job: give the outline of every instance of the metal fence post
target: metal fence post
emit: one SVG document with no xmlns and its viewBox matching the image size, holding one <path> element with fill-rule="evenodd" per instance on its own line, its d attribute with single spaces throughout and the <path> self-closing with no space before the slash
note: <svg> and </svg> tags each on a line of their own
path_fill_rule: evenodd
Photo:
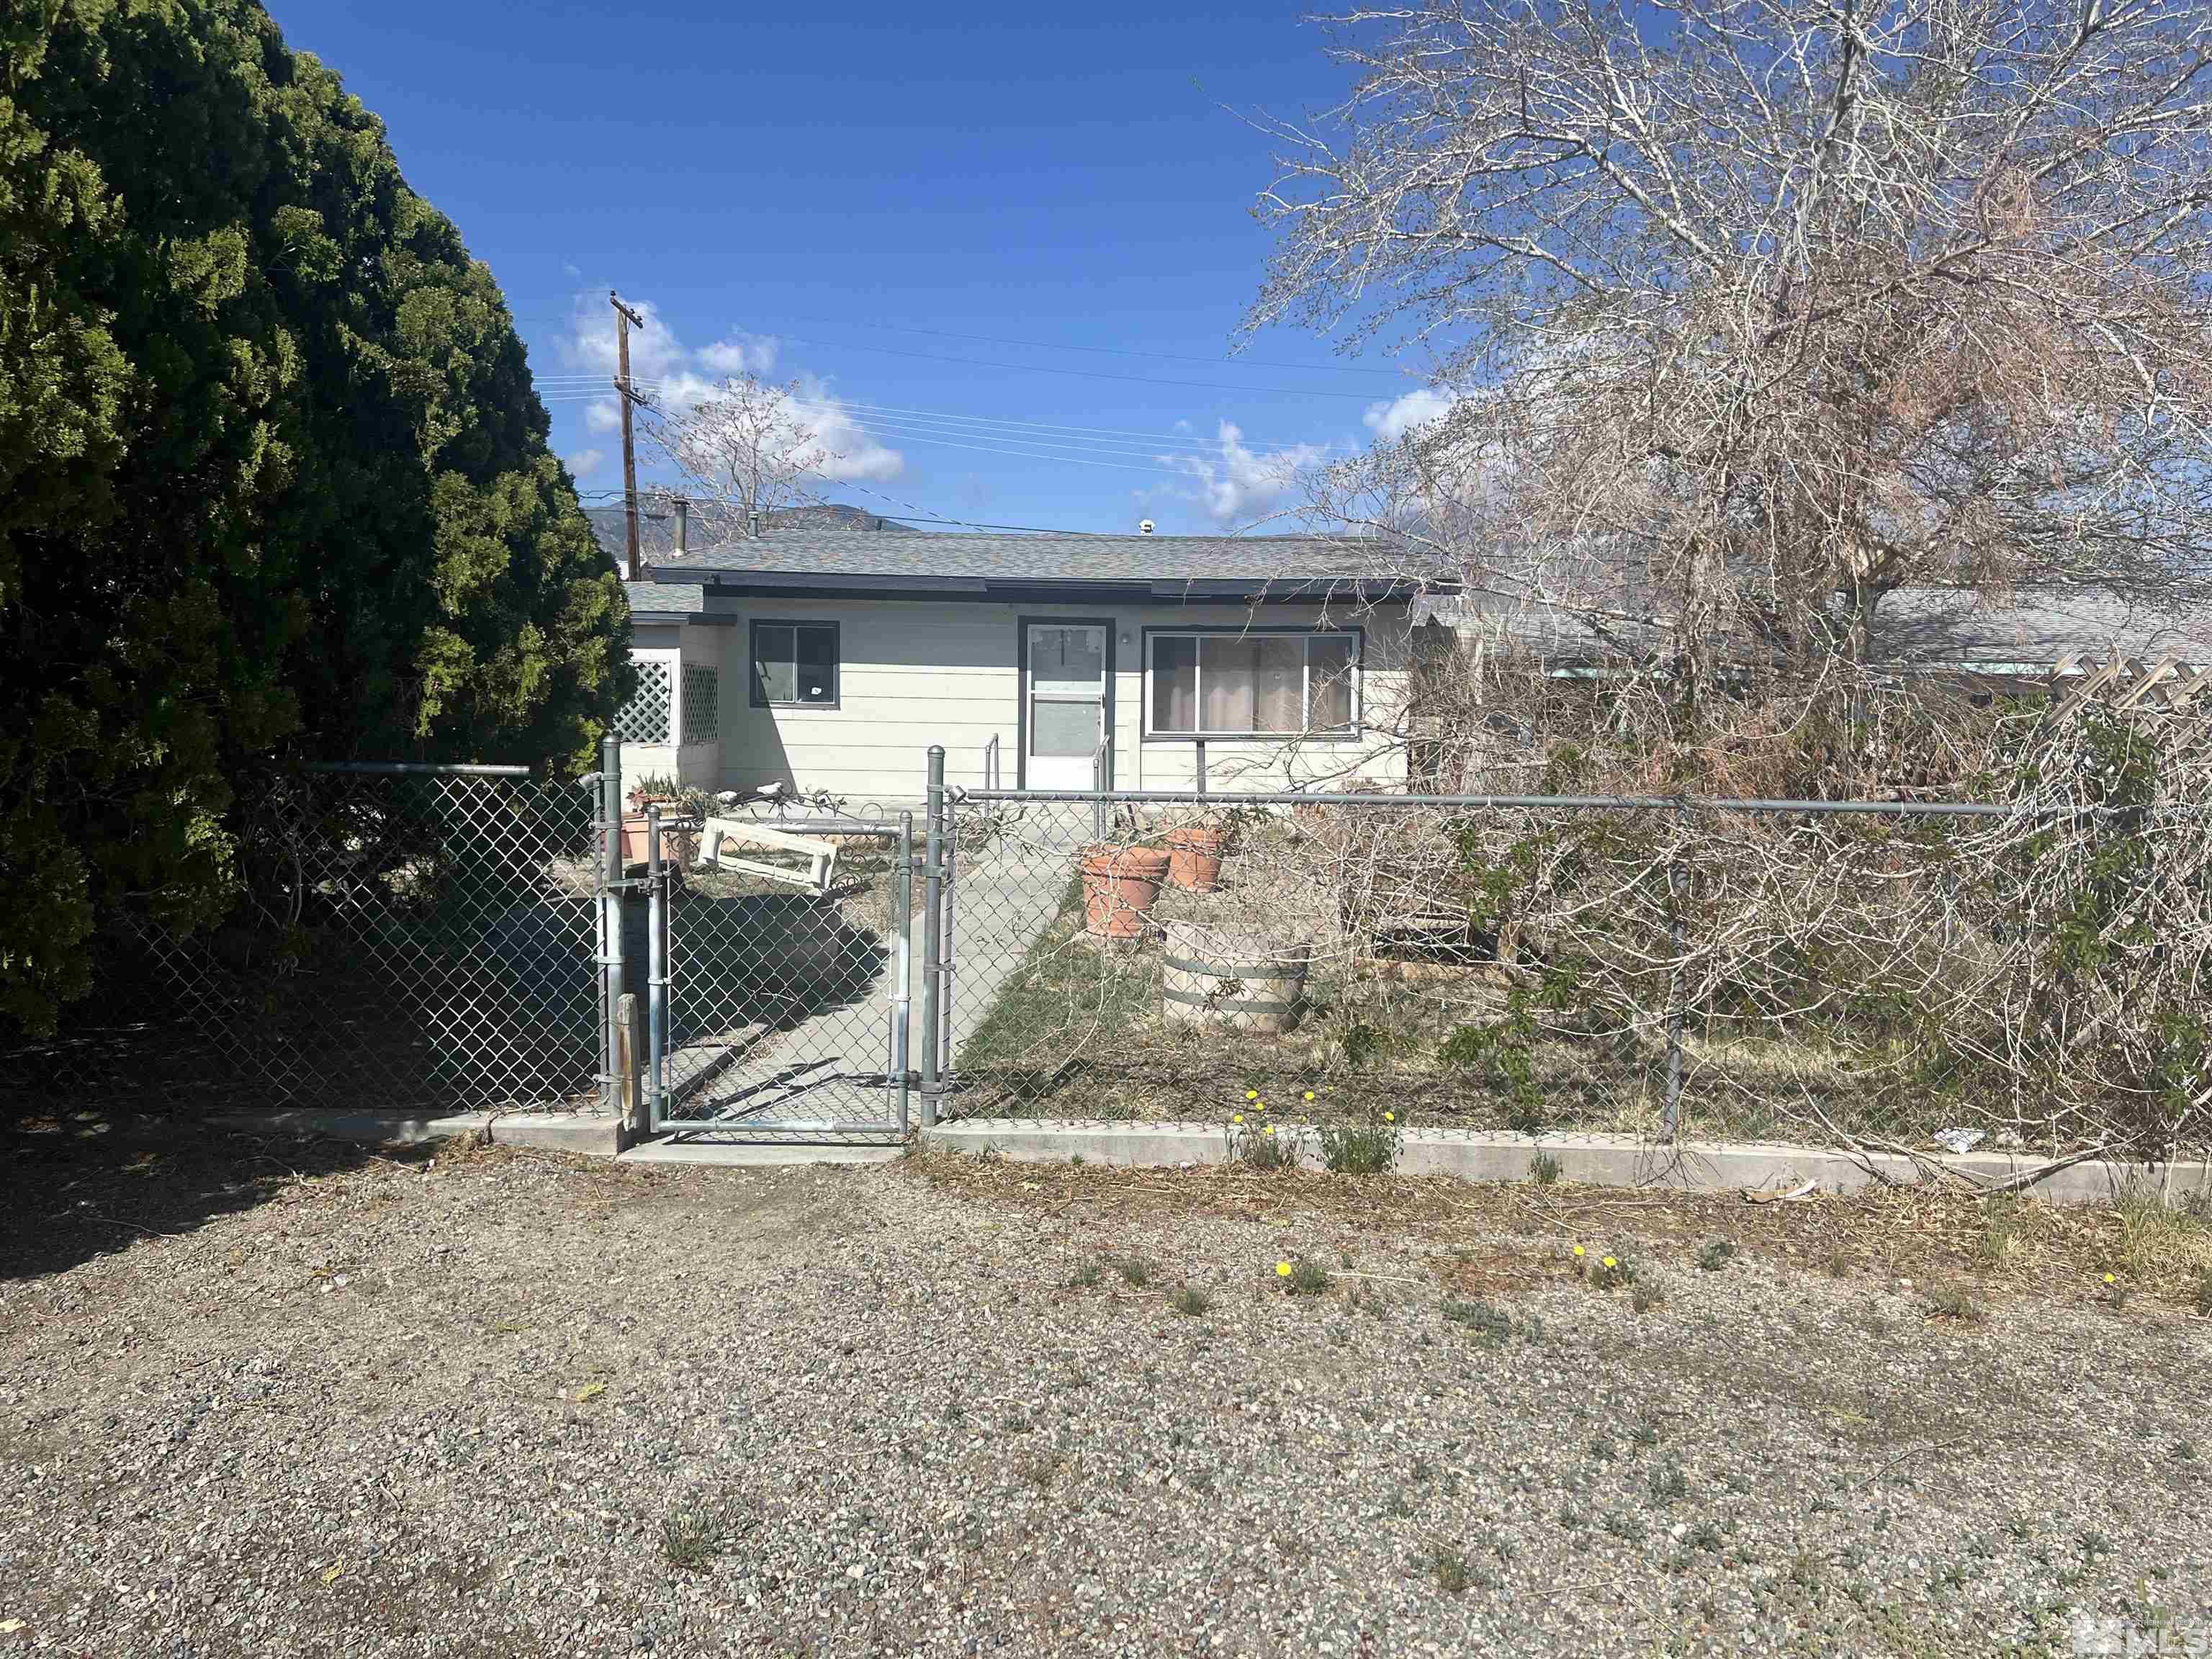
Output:
<svg viewBox="0 0 2212 1659">
<path fill-rule="evenodd" d="M 902 1138 L 908 1131 L 910 1109 L 909 1026 L 912 965 L 911 938 L 913 915 L 913 816 L 910 811 L 899 813 L 894 902 L 895 967 L 890 1010 L 889 1074 L 896 1080 L 898 1132 Z M 928 977 L 925 975 L 925 1008 L 928 1007 Z"/>
<path fill-rule="evenodd" d="M 664 1108 L 663 1092 L 666 1029 L 666 976 L 667 873 L 664 866 L 660 811 L 657 804 L 647 807 L 648 855 L 647 973 L 647 1080 L 643 1122 L 635 1126 L 635 1133 L 650 1133 L 660 1127 Z"/>
<path fill-rule="evenodd" d="M 1679 1137 L 1683 1064 L 1682 1044 L 1685 977 L 1683 963 L 1685 933 L 1682 903 L 1686 874 L 1680 854 L 1680 837 L 1688 827 L 1688 814 L 1686 807 L 1678 815 L 1676 845 L 1670 849 L 1668 872 L 1668 909 L 1671 949 L 1668 1024 L 1668 1068 L 1662 1127 L 1666 1139 L 1671 1143 Z"/>
<path fill-rule="evenodd" d="M 940 960 L 943 888 L 942 859 L 946 830 L 945 750 L 942 745 L 932 745 L 927 751 L 927 823 L 925 860 L 926 881 L 923 952 L 923 1025 L 921 1059 L 921 1118 L 925 1127 L 938 1122 L 939 1094 L 941 1088 L 939 1020 L 944 990 Z"/>
<path fill-rule="evenodd" d="M 603 1110 L 606 1115 L 618 1116 L 621 1109 L 621 1039 L 618 1006 L 623 992 L 621 884 L 623 878 L 621 739 L 611 735 L 604 739 L 600 783 L 604 832 L 600 886 L 603 936 L 602 990 L 605 1065 L 603 1069 Z"/>
<path fill-rule="evenodd" d="M 957 992 L 956 951 L 957 837 L 953 817 L 954 807 L 949 798 L 945 805 L 946 824 L 941 844 L 942 886 L 937 1027 L 939 1034 L 936 1057 L 939 1074 L 951 1073 L 955 1063 L 952 1045 L 951 1019 Z"/>
</svg>

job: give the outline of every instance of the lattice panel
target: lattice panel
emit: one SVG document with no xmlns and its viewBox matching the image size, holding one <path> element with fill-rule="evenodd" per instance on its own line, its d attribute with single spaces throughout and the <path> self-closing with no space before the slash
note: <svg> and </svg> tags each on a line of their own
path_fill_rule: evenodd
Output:
<svg viewBox="0 0 2212 1659">
<path fill-rule="evenodd" d="M 617 714 L 615 723 L 616 734 L 625 743 L 665 744 L 670 741 L 673 684 L 668 664 L 647 659 L 636 662 L 637 686 L 632 697 Z"/>
<path fill-rule="evenodd" d="M 719 671 L 711 665 L 687 662 L 683 668 L 682 742 L 686 744 L 707 744 L 719 740 Z"/>
</svg>

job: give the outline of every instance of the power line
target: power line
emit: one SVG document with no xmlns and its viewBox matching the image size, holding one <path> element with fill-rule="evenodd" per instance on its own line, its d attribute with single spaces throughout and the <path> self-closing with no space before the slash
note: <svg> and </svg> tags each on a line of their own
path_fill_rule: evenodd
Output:
<svg viewBox="0 0 2212 1659">
<path fill-rule="evenodd" d="M 1297 363 L 1285 361 L 1232 356 L 1216 357 L 1124 348 L 1092 346 L 1036 341 L 832 318 L 800 316 L 799 320 L 832 322 L 897 332 L 1018 347 L 1210 364 L 1249 363 L 1255 366 L 1306 372 L 1323 372 L 1380 376 L 1404 381 L 1407 377 L 1401 371 L 1349 365 Z"/>
<path fill-rule="evenodd" d="M 867 351 L 972 368 L 1061 375 L 1155 386 L 1197 388 L 1255 394 L 1340 398 L 1364 402 L 1374 402 L 1376 394 L 1299 388 L 1261 386 L 1121 374 L 1105 371 L 988 362 L 881 346 L 817 341 L 794 336 L 780 336 L 778 339 L 820 349 Z"/>
<path fill-rule="evenodd" d="M 1160 446 L 1235 453 L 1238 449 L 1307 449 L 1307 442 L 1291 442 L 1284 438 L 1204 438 L 1193 431 L 1145 431 L 1139 427 L 1084 427 L 1059 420 L 1022 420 L 1006 416 L 975 416 L 949 410 L 927 410 L 896 403 L 862 403 L 847 398 L 822 398 L 821 406 L 826 411 L 867 416 L 894 416 L 972 427 L 1006 427 L 1007 435 L 1024 435 L 1024 428 L 1042 434 L 1071 434 L 1119 449 L 1155 449 Z M 575 403 L 580 396 L 568 388 L 539 392 L 545 403 Z M 669 380 L 634 380 L 641 387 L 665 387 Z M 580 398 L 589 404 L 612 395 L 594 392 Z M 1140 442 L 1112 442 L 1130 437 Z"/>
</svg>

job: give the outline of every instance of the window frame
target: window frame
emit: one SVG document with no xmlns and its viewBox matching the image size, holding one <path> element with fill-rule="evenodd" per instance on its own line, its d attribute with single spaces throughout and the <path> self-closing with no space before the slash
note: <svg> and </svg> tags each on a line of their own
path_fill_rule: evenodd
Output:
<svg viewBox="0 0 2212 1659">
<path fill-rule="evenodd" d="M 1364 631 L 1361 627 L 1332 628 L 1313 626 L 1215 627 L 1162 625 L 1144 628 L 1142 643 L 1143 719 L 1139 739 L 1144 742 L 1186 743 L 1199 740 L 1270 742 L 1334 742 L 1358 739 L 1364 732 Z M 1352 649 L 1351 720 L 1346 726 L 1316 729 L 1308 726 L 1295 732 L 1243 730 L 1161 730 L 1155 727 L 1155 641 L 1159 638 L 1255 637 L 1269 635 L 1349 640 Z M 1302 653 L 1302 721 L 1311 720 L 1310 650 Z M 1194 706 L 1203 713 L 1202 679 L 1194 652 Z"/>
<path fill-rule="evenodd" d="M 750 705 L 756 708 L 833 710 L 842 708 L 843 684 L 843 659 L 841 621 L 820 619 L 758 617 L 750 619 L 748 635 L 748 682 Z M 761 658 L 759 635 L 763 628 L 827 629 L 831 634 L 834 672 L 833 696 L 827 700 L 773 701 L 766 695 L 758 669 Z M 794 690 L 797 683 L 797 641 L 794 631 L 793 663 Z"/>
</svg>

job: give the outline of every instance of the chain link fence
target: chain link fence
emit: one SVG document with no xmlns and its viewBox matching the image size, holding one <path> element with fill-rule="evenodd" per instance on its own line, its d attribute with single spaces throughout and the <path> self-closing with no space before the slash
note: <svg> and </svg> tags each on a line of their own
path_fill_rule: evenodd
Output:
<svg viewBox="0 0 2212 1659">
<path fill-rule="evenodd" d="M 787 819 L 770 827 L 744 819 L 664 818 L 653 812 L 647 824 L 643 913 L 635 939 L 625 936 L 624 956 L 648 990 L 647 1091 L 654 1127 L 685 1139 L 746 1139 L 836 1142 L 898 1140 L 908 1128 L 913 855 L 910 819 L 891 823 L 847 819 Z"/>
<path fill-rule="evenodd" d="M 1182 795 L 1158 792 L 1060 797 L 973 791 L 945 805 L 957 872 L 947 911 L 948 1018 L 935 1097 L 945 1115 L 1223 1121 L 1249 1137 L 1289 1120 L 1389 1133 L 1419 1126 L 1815 1140 L 1863 1146 L 2031 1148 L 2056 1155 L 2102 1145 L 2160 1158 L 2203 1129 L 2209 1065 L 2203 996 L 2144 941 L 2142 882 L 2115 890 L 2109 872 L 2155 830 L 2091 807 L 2000 803 Z M 2185 812 L 2185 864 L 2200 829 Z"/>
<path fill-rule="evenodd" d="M 358 766 L 313 768 L 274 777 L 240 814 L 240 898 L 216 927 L 179 937 L 141 914 L 127 915 L 105 948 L 101 1006 L 70 1023 L 65 1037 L 19 1054 L 15 1068 L 55 1099 L 242 1108 L 289 1106 L 385 1111 L 557 1110 L 591 1105 L 599 1093 L 603 1036 L 597 968 L 597 839 L 592 795 L 577 784 L 536 780 L 520 769 Z"/>
</svg>

